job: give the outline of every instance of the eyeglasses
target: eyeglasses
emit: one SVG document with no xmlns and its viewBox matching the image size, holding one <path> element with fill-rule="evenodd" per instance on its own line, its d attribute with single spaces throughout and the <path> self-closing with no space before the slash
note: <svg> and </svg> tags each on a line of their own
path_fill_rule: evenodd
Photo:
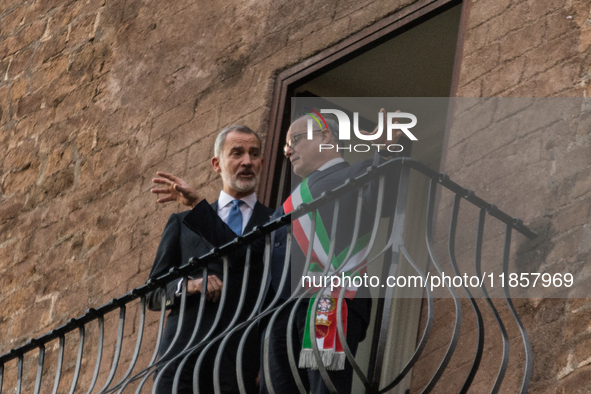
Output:
<svg viewBox="0 0 591 394">
<path fill-rule="evenodd" d="M 295 135 L 291 136 L 291 138 L 287 140 L 287 142 L 284 147 L 284 150 L 290 149 L 294 149 L 295 147 L 300 141 L 304 139 L 304 136 L 307 136 L 307 133 L 302 133 Z M 322 132 L 322 130 L 313 130 L 313 133 L 318 132 Z"/>
</svg>

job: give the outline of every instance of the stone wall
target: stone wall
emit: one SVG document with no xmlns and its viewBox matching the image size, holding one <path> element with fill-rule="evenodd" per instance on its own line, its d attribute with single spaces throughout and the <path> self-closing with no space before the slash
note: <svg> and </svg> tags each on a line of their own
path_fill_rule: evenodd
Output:
<svg viewBox="0 0 591 394">
<path fill-rule="evenodd" d="M 522 267 L 536 267 L 547 272 L 566 272 L 573 267 L 580 267 L 591 261 L 591 171 L 591 137 L 587 119 L 583 118 L 578 125 L 545 125 L 541 119 L 537 127 L 507 127 L 504 133 L 491 134 L 485 122 L 474 134 L 463 133 L 460 127 L 450 133 L 444 153 L 446 158 L 442 169 L 456 182 L 475 191 L 477 195 L 496 204 L 504 211 L 521 218 L 540 235 L 532 243 L 519 234 L 514 235 L 512 261 Z M 458 93 L 459 97 L 546 97 L 588 97 L 590 92 L 591 64 L 591 6 L 588 1 L 568 0 L 523 1 L 519 0 L 478 0 L 472 2 L 467 25 Z M 514 299 L 516 306 L 528 331 L 533 351 L 533 373 L 529 393 L 572 393 L 589 391 L 591 371 L 591 304 L 585 299 Z M 451 338 L 454 310 L 452 299 L 437 300 L 433 337 L 438 338 L 428 344 L 418 367 L 413 372 L 413 392 L 425 386 L 441 361 Z M 459 343 L 449 367 L 454 373 L 443 377 L 435 392 L 457 392 L 466 377 L 474 356 L 476 340 L 476 324 L 468 302 L 463 302 L 464 311 L 462 332 L 467 334 Z M 485 351 L 480 370 L 476 376 L 473 392 L 489 392 L 501 362 L 500 333 L 490 312 L 485 317 Z M 502 299 L 494 299 L 507 325 L 512 356 L 501 392 L 517 392 L 523 375 L 524 353 L 518 329 Z M 485 248 L 483 258 L 500 262 L 504 227 L 498 226 L 491 229 L 499 234 Z M 437 222 L 449 223 L 451 199 L 446 199 Z M 473 231 L 468 242 L 473 249 L 475 235 Z M 487 305 L 479 299 L 478 304 L 486 313 Z M 439 239 L 441 249 L 447 240 Z"/>
<path fill-rule="evenodd" d="M 274 1 L 227 1 L 53 0 L 4 0 L 0 1 L 0 233 L 0 339 L 1 354 L 82 314 L 88 307 L 96 307 L 146 282 L 162 229 L 170 213 L 181 210 L 181 206 L 159 206 L 149 190 L 157 169 L 178 174 L 203 190 L 208 199 L 215 200 L 221 184 L 209 164 L 215 133 L 228 124 L 243 123 L 265 135 L 275 75 L 414 1 L 398 0 L 386 3 L 368 0 Z M 134 343 L 138 309 L 129 308 L 125 339 Z M 114 333 L 108 333 L 100 382 L 107 374 L 113 349 Z M 25 374 L 34 378 L 36 361 L 31 357 L 26 365 Z M 5 388 L 14 384 L 14 362 L 6 373 Z M 75 352 L 77 337 L 67 338 L 68 354 Z M 155 315 L 150 313 L 150 332 L 155 332 Z M 96 351 L 94 339 L 89 339 L 88 354 Z M 92 373 L 88 367 L 82 382 L 88 384 Z M 74 359 L 66 359 L 67 369 L 71 372 Z M 53 346 L 47 360 L 56 358 Z M 43 384 L 49 386 L 52 379 L 46 378 Z"/>
<path fill-rule="evenodd" d="M 216 198 L 220 183 L 208 165 L 215 133 L 225 125 L 242 122 L 265 135 L 275 75 L 415 1 L 330 0 L 290 2 L 138 1 L 1 0 L 0 11 L 0 263 L 0 354 L 14 347 L 146 282 L 160 234 L 169 214 L 181 210 L 178 206 L 159 207 L 149 192 L 156 169 L 176 173 L 202 189 L 209 200 Z M 591 196 L 591 144 L 588 132 L 552 134 L 533 131 L 516 139 L 507 136 L 485 146 L 477 136 L 449 135 L 444 170 L 457 182 L 472 188 L 481 196 L 523 219 L 543 234 L 540 262 L 588 261 L 590 248 L 589 207 Z M 587 0 L 476 0 L 469 9 L 458 96 L 585 96 L 589 94 L 591 29 L 590 7 Z M 584 300 L 516 300 L 530 334 L 535 359 L 531 393 L 569 393 L 589 387 L 591 303 Z M 436 331 L 413 378 L 413 388 L 421 388 L 428 373 L 444 348 L 450 302 L 440 300 Z M 471 346 L 468 338 L 449 368 L 463 377 Z M 134 342 L 138 315 L 137 308 L 129 308 L 125 339 Z M 522 361 L 512 365 L 504 389 L 509 392 L 520 382 Z M 502 162 L 511 164 L 516 170 L 488 178 L 489 168 Z M 483 368 L 476 379 L 484 386 L 493 380 L 496 369 Z M 498 363 L 498 349 L 489 347 L 483 365 Z M 436 387 L 443 392 L 459 384 L 451 377 Z M 113 352 L 114 333 L 108 331 L 106 361 Z M 511 344 L 519 355 L 519 338 L 512 326 Z M 24 372 L 33 377 L 36 360 L 30 358 Z M 66 358 L 66 383 L 72 372 L 73 357 Z M 77 337 L 67 337 L 68 350 L 75 349 Z M 155 332 L 155 316 L 150 315 L 148 332 Z M 92 371 L 87 367 L 81 382 L 89 383 Z M 108 372 L 109 363 L 104 361 L 100 383 Z M 123 348 L 128 360 L 133 343 Z M 467 320 L 464 325 L 468 333 L 474 326 Z M 89 340 L 88 354 L 97 351 Z M 56 358 L 53 346 L 47 359 Z"/>
</svg>

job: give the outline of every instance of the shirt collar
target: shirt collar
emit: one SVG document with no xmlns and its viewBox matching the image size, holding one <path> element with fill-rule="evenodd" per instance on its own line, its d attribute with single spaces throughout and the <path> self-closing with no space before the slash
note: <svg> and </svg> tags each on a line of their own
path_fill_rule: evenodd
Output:
<svg viewBox="0 0 591 394">
<path fill-rule="evenodd" d="M 322 171 L 327 169 L 331 167 L 340 163 L 345 162 L 345 161 L 342 157 L 338 157 L 340 158 L 337 158 L 330 160 L 322 165 L 323 166 L 319 167 L 317 171 Z"/>
<path fill-rule="evenodd" d="M 218 210 L 220 210 L 232 202 L 235 198 L 230 195 L 222 190 L 219 197 L 218 202 Z M 256 192 L 240 199 L 245 202 L 253 211 L 257 201 Z"/>
</svg>

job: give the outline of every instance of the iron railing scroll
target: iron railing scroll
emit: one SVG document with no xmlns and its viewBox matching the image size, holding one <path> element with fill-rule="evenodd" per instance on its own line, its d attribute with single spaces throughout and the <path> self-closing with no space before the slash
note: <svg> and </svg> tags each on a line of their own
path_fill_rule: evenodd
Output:
<svg viewBox="0 0 591 394">
<path fill-rule="evenodd" d="M 359 193 L 352 244 L 356 241 L 359 231 L 363 186 L 369 182 L 378 183 L 378 193 L 369 244 L 375 246 L 383 209 L 396 203 L 387 241 L 378 254 L 364 260 L 358 271 L 369 267 L 383 257 L 389 263 L 382 266 L 384 275 L 395 275 L 400 264 L 407 261 L 423 280 L 427 280 L 428 271 L 413 260 L 405 245 L 404 234 L 405 222 L 412 219 L 406 210 L 411 170 L 430 180 L 426 222 L 424 238 L 430 265 L 441 275 L 441 258 L 449 261 L 456 275 L 460 275 L 456 255 L 458 213 L 462 202 L 478 207 L 478 212 L 473 269 L 477 276 L 482 277 L 482 248 L 485 241 L 485 219 L 487 215 L 505 225 L 505 238 L 501 270 L 507 275 L 513 229 L 529 238 L 535 237 L 535 233 L 522 223 L 453 181 L 446 175 L 435 171 L 412 159 L 398 158 L 370 168 L 364 173 L 292 212 L 267 223 L 202 256 L 193 258 L 184 265 L 95 309 L 90 309 L 83 315 L 0 356 L 0 393 L 13 391 L 13 387 L 2 387 L 12 381 L 17 394 L 31 386 L 37 394 L 53 372 L 52 393 L 63 392 L 111 393 L 153 391 L 163 370 L 176 368 L 173 392 L 178 391 L 181 368 L 193 362 L 193 390 L 199 393 L 199 374 L 209 353 L 213 357 L 214 391 L 219 394 L 226 374 L 235 373 L 241 394 L 248 392 L 243 371 L 246 342 L 260 330 L 263 322 L 270 328 L 274 325 L 280 313 L 289 313 L 287 347 L 290 369 L 301 393 L 307 392 L 298 372 L 297 360 L 291 342 L 296 311 L 312 290 L 294 288 L 288 302 L 281 301 L 278 290 L 273 297 L 267 291 L 270 273 L 271 233 L 282 227 L 287 227 L 285 266 L 281 274 L 280 289 L 290 286 L 289 252 L 295 243 L 291 231 L 291 220 L 314 211 L 324 204 L 335 204 L 328 262 L 335 253 L 334 230 L 338 223 L 340 197 L 348 193 Z M 341 315 L 345 288 L 339 293 L 337 308 L 337 329 L 348 361 L 366 393 L 385 393 L 398 386 L 418 363 L 433 333 L 435 308 L 434 297 L 428 286 L 424 291 L 424 328 L 417 334 L 415 351 L 389 382 L 382 381 L 389 325 L 392 318 L 393 288 L 387 287 L 380 290 L 373 342 L 365 345 L 372 348 L 369 368 L 362 367 L 351 351 L 346 341 Z M 241 295 L 234 317 L 223 327 L 221 316 L 228 297 L 227 286 L 223 287 L 214 322 L 209 328 L 204 326 L 203 315 L 210 304 L 202 292 L 196 321 L 189 321 L 183 312 L 188 301 L 187 284 L 188 275 L 201 267 L 204 280 L 203 287 L 207 288 L 208 264 L 221 259 L 223 267 L 223 284 L 228 280 L 228 257 L 240 250 L 245 253 Z M 483 312 L 476 301 L 474 291 L 462 286 L 463 297 L 469 300 L 470 310 L 464 312 L 458 294 L 448 286 L 446 290 L 454 303 L 454 326 L 444 356 L 421 393 L 431 393 L 448 369 L 461 335 L 462 313 L 472 314 L 476 320 L 477 342 L 472 359 L 459 392 L 466 393 L 473 384 L 483 356 L 484 342 Z M 166 292 L 162 292 L 158 323 L 147 327 L 147 317 L 146 298 L 152 292 L 184 277 L 181 291 L 177 333 L 168 349 L 158 358 L 166 317 Z M 437 192 L 443 190 L 454 195 L 448 238 L 448 257 L 436 256 L 433 235 Z M 499 370 L 488 392 L 497 393 L 506 375 L 510 354 L 507 326 L 484 285 L 477 290 L 485 301 L 501 334 L 502 356 L 499 367 L 486 365 Z M 527 333 L 513 304 L 509 290 L 505 286 L 503 297 L 519 330 L 525 351 L 524 371 L 518 392 L 527 393 L 532 371 L 533 360 Z M 253 265 L 251 258 L 254 247 L 264 247 L 262 279 L 253 308 L 245 311 L 244 297 Z M 236 371 L 222 371 L 221 358 L 234 336 L 239 338 L 236 356 Z M 192 338 L 182 350 L 173 355 L 171 351 L 184 323 L 193 326 Z M 316 341 L 312 341 L 313 352 L 322 377 L 330 392 L 337 392 L 322 361 Z M 399 171 L 397 196 L 385 194 L 386 174 Z M 262 369 L 269 377 L 269 329 L 262 337 Z M 128 307 L 136 309 L 137 325 L 133 327 L 134 335 L 125 336 L 126 314 Z M 27 383 L 23 370 L 26 359 L 34 359 L 38 360 L 34 381 Z M 64 366 L 67 338 L 73 339 L 77 335 L 77 355 L 67 355 L 75 361 Z M 117 321 L 116 337 L 111 345 L 107 345 L 105 337 L 109 320 Z M 46 349 L 57 348 L 57 363 L 48 368 Z M 114 345 L 110 360 L 104 360 L 106 346 Z M 265 382 L 270 393 L 275 392 L 271 375 Z M 152 340 L 146 340 L 146 333 L 149 328 L 156 332 Z M 303 273 L 310 266 L 310 252 Z M 309 328 L 314 338 L 315 323 Z M 316 215 L 311 215 L 314 229 Z M 206 332 L 198 339 L 200 330 Z M 95 351 L 87 351 L 93 344 Z M 85 375 L 85 368 L 93 371 Z"/>
</svg>

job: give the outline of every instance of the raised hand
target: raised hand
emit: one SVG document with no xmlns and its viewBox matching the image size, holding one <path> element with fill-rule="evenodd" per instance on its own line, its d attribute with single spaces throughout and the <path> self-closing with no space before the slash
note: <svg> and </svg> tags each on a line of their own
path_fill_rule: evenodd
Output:
<svg viewBox="0 0 591 394">
<path fill-rule="evenodd" d="M 162 172 L 157 172 L 157 175 L 161 178 L 153 178 L 153 183 L 164 186 L 162 187 L 156 187 L 151 189 L 151 192 L 157 194 L 165 194 L 165 197 L 156 199 L 158 203 L 163 203 L 175 201 L 189 207 L 193 207 L 203 200 L 203 198 L 197 191 L 193 189 L 182 179 L 170 174 Z"/>
</svg>

